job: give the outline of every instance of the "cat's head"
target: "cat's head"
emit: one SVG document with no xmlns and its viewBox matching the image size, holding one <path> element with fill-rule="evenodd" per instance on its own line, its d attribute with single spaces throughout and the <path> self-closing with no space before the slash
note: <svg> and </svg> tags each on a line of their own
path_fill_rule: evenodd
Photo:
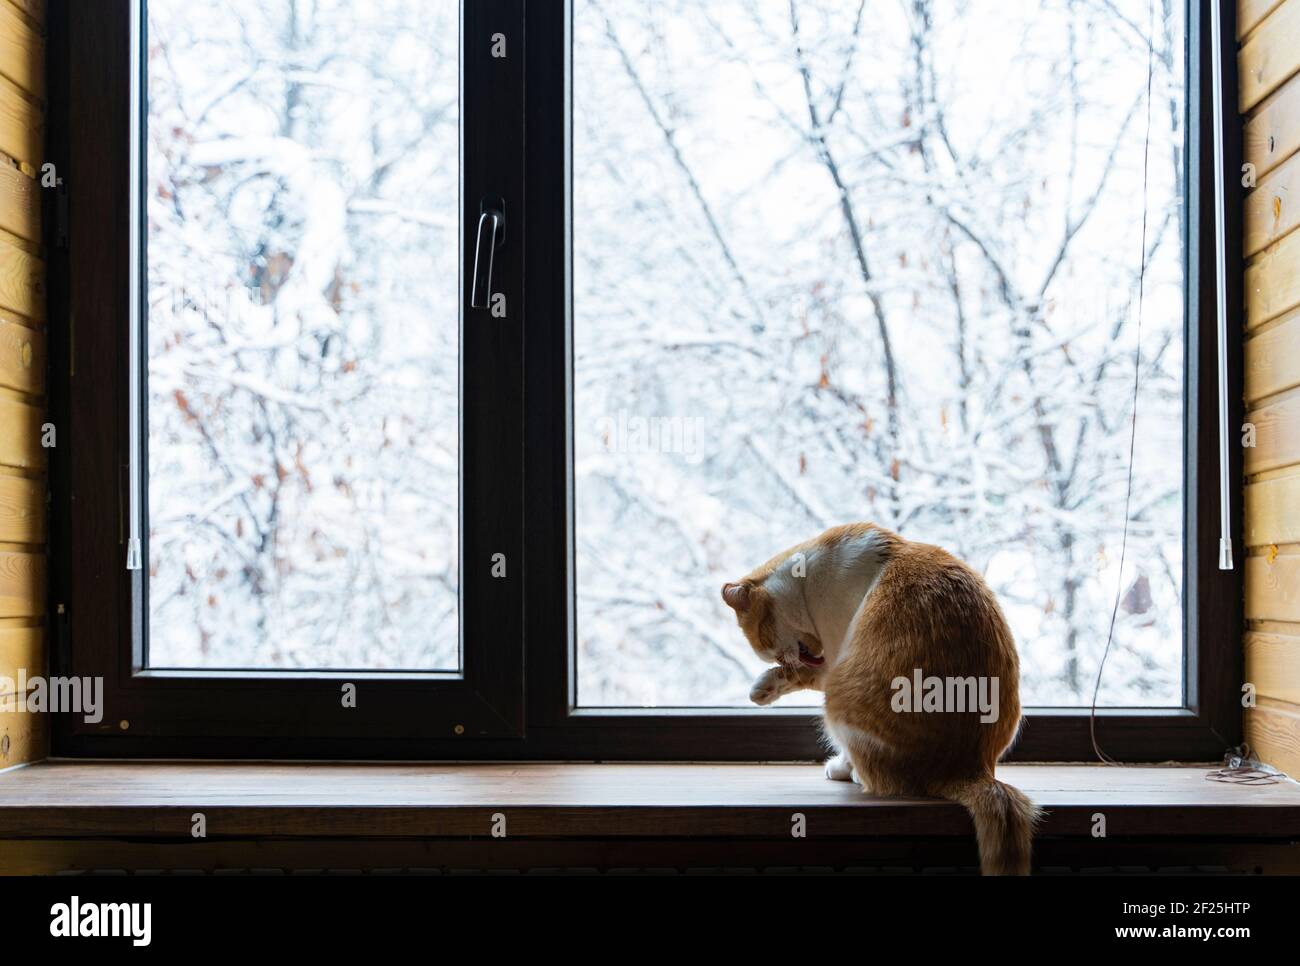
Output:
<svg viewBox="0 0 1300 966">
<path fill-rule="evenodd" d="M 824 662 L 822 643 L 809 628 L 810 624 L 801 596 L 790 592 L 778 574 L 770 574 L 764 579 L 744 578 L 740 581 L 726 583 L 722 588 L 722 599 L 734 611 L 739 625 L 754 652 L 766 663 L 777 663 L 787 666 L 802 664 L 819 668 Z"/>
</svg>

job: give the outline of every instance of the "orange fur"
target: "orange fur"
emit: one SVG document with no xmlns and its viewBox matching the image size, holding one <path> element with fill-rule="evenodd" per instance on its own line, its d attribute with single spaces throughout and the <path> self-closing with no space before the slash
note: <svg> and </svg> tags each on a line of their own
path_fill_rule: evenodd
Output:
<svg viewBox="0 0 1300 966">
<path fill-rule="evenodd" d="M 825 691 L 825 731 L 848 759 L 828 762 L 828 776 L 847 777 L 847 765 L 866 791 L 885 796 L 937 795 L 960 803 L 972 814 L 984 874 L 1028 874 L 1030 866 L 1030 842 L 1039 811 L 1021 792 L 995 779 L 995 763 L 1014 741 L 1019 726 L 1018 657 L 1013 637 L 996 599 L 977 573 L 939 547 L 910 542 L 885 529 L 865 523 L 836 527 L 773 558 L 740 581 L 725 586 L 724 596 L 756 654 L 780 665 L 761 676 L 750 696 L 760 704 L 802 687 Z M 912 679 L 918 670 L 926 677 L 992 681 L 997 685 L 997 720 L 982 721 L 979 710 L 895 711 L 896 678 Z M 800 644 L 811 659 L 824 658 L 822 667 L 810 667 L 800 659 Z"/>
</svg>

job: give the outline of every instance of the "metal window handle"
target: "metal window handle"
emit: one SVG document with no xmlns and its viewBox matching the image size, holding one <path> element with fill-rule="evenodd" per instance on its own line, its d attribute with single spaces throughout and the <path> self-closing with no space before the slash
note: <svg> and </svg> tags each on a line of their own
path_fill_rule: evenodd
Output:
<svg viewBox="0 0 1300 966">
<path fill-rule="evenodd" d="M 484 209 L 480 216 L 477 232 L 476 247 L 472 279 L 470 304 L 471 308 L 489 308 L 492 295 L 492 278 L 495 250 L 502 245 L 504 237 L 504 215 L 499 211 L 492 209 Z"/>
</svg>

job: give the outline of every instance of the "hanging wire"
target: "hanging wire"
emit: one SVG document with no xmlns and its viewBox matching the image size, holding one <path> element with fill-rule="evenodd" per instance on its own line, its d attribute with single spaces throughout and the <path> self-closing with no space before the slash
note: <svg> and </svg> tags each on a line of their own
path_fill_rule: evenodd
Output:
<svg viewBox="0 0 1300 966">
<path fill-rule="evenodd" d="M 1106 644 L 1098 668 L 1091 701 L 1089 725 L 1091 742 L 1094 752 L 1100 761 L 1107 764 L 1119 764 L 1101 749 L 1096 736 L 1097 701 L 1105 665 L 1112 644 L 1117 617 L 1123 594 L 1123 581 L 1129 531 L 1140 382 L 1142 328 L 1148 223 L 1148 186 L 1154 64 L 1154 8 L 1148 5 L 1148 21 L 1146 111 L 1143 158 L 1141 240 L 1139 252 L 1139 276 L 1138 280 L 1132 409 L 1124 507 L 1124 517 L 1115 600 L 1110 619 Z"/>
</svg>

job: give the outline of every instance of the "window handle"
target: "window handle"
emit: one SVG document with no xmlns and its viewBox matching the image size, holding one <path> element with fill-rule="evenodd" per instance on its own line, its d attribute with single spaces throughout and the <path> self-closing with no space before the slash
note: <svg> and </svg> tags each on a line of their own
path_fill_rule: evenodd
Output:
<svg viewBox="0 0 1300 966">
<path fill-rule="evenodd" d="M 471 287 L 470 308 L 489 308 L 492 295 L 492 277 L 495 252 L 504 242 L 504 215 L 498 210 L 491 208 L 484 208 L 480 215 L 477 232 L 476 247 Z"/>
</svg>

